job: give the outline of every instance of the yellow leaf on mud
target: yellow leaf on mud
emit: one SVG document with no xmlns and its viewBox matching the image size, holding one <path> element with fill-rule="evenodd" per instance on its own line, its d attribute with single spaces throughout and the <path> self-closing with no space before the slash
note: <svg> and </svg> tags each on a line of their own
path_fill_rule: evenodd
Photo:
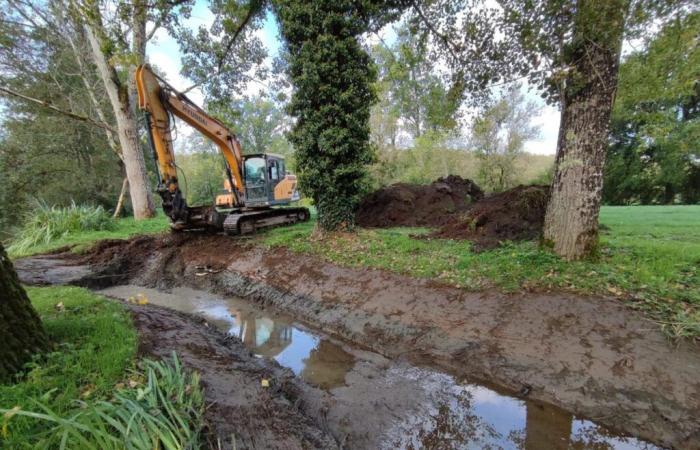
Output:
<svg viewBox="0 0 700 450">
<path fill-rule="evenodd" d="M 269 387 L 270 383 L 269 385 L 269 380 L 267 379 L 262 379 L 261 382 L 261 386 L 264 387 Z"/>
</svg>

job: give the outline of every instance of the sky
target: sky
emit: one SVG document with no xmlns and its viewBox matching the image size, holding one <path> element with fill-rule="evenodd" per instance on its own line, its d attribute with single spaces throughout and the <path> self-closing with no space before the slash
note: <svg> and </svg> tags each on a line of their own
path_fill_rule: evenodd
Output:
<svg viewBox="0 0 700 450">
<path fill-rule="evenodd" d="M 147 57 L 150 63 L 155 65 L 166 75 L 166 79 L 178 90 L 184 90 L 194 83 L 181 75 L 181 55 L 176 41 L 168 35 L 164 29 L 159 29 L 147 48 Z M 558 108 L 547 106 L 535 92 L 526 92 L 527 99 L 537 103 L 538 109 L 533 112 L 533 123 L 540 126 L 540 135 L 538 139 L 530 140 L 525 143 L 525 151 L 537 154 L 555 154 L 556 144 L 560 118 Z M 272 59 L 277 55 L 282 44 L 277 23 L 272 13 L 268 12 L 265 17 L 263 25 L 256 33 L 269 52 L 266 64 L 271 64 Z M 209 27 L 215 18 L 209 10 L 206 2 L 200 0 L 194 5 L 190 19 L 185 20 L 185 24 L 193 29 L 203 26 Z M 263 87 L 258 83 L 248 83 L 242 94 L 249 96 L 257 95 Z M 390 25 L 379 32 L 384 41 L 390 43 L 396 37 Z M 197 105 L 203 105 L 204 99 L 200 90 L 194 89 L 187 94 Z"/>
</svg>

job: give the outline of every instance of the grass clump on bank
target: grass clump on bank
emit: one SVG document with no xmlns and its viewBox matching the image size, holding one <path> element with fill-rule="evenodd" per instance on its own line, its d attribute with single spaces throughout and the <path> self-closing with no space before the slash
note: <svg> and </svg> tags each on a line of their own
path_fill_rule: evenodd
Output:
<svg viewBox="0 0 700 450">
<path fill-rule="evenodd" d="M 108 398 L 116 384 L 122 381 L 128 369 L 133 366 L 136 354 L 137 340 L 136 331 L 126 310 L 117 303 L 109 302 L 85 289 L 73 287 L 31 287 L 26 290 L 54 346 L 52 351 L 36 358 L 19 377 L 18 383 L 0 385 L 0 408 L 9 409 L 18 406 L 23 410 L 36 409 L 36 402 L 41 402 L 57 414 L 66 414 L 74 408 L 76 399 Z M 3 448 L 22 448 L 23 443 L 30 442 L 36 434 L 46 430 L 47 426 L 24 417 L 18 417 L 4 427 L 0 440 Z"/>
<path fill-rule="evenodd" d="M 100 206 L 79 206 L 74 203 L 67 207 L 50 206 L 42 202 L 38 202 L 31 212 L 25 216 L 22 226 L 17 234 L 18 238 L 12 242 L 8 249 L 9 253 L 22 253 L 33 247 L 46 245 L 72 234 L 85 231 L 93 231 L 110 230 L 114 228 L 115 224 L 111 216 Z"/>
<path fill-rule="evenodd" d="M 146 378 L 142 386 L 119 389 L 110 401 L 80 401 L 77 408 L 66 417 L 53 411 L 41 402 L 37 403 L 38 411 L 28 411 L 20 409 L 0 410 L 5 416 L 5 424 L 17 416 L 43 422 L 51 427 L 41 434 L 35 445 L 40 448 L 54 448 L 69 444 L 64 448 L 104 450 L 121 449 L 149 450 L 159 448 L 172 450 L 200 448 L 201 431 L 203 427 L 204 399 L 197 373 L 187 373 L 174 353 L 171 361 L 159 361 L 145 360 L 141 363 L 142 371 L 133 373 L 131 377 Z"/>
<path fill-rule="evenodd" d="M 203 395 L 198 375 L 186 373 L 175 356 L 169 361 L 158 362 L 145 360 L 135 369 L 137 334 L 128 312 L 119 304 L 77 287 L 28 288 L 28 293 L 54 345 L 52 352 L 37 357 L 16 380 L 16 384 L 0 384 L 0 447 L 10 449 L 33 448 L 57 448 L 80 449 L 150 449 L 154 448 L 177 449 L 198 448 L 203 421 Z"/>
<path fill-rule="evenodd" d="M 73 250 L 78 252 L 87 248 L 94 242 L 105 239 L 124 239 L 141 234 L 150 234 L 162 232 L 168 230 L 168 221 L 166 216 L 161 213 L 152 219 L 138 220 L 131 218 L 113 219 L 100 207 L 83 207 L 74 205 L 69 208 L 45 207 L 38 210 L 38 214 L 28 216 L 27 220 L 7 249 L 9 254 L 13 258 L 48 252 L 66 246 L 74 246 Z"/>
<path fill-rule="evenodd" d="M 416 234 L 426 233 L 425 229 L 405 228 L 383 229 L 359 229 L 357 233 L 336 235 L 328 239 L 311 239 L 314 222 L 270 230 L 261 239 L 266 245 L 287 247 L 294 251 L 319 255 L 341 265 L 380 268 L 419 277 L 434 278 L 453 285 L 472 290 L 480 290 L 492 287 L 508 292 L 531 290 L 562 289 L 580 293 L 614 295 L 624 299 L 631 305 L 644 311 L 661 325 L 670 336 L 700 338 L 700 213 L 700 206 L 637 206 L 633 207 L 602 207 L 601 222 L 607 228 L 602 232 L 600 255 L 596 261 L 566 262 L 532 242 L 506 243 L 495 249 L 479 253 L 472 252 L 468 241 L 415 238 Z"/>
</svg>

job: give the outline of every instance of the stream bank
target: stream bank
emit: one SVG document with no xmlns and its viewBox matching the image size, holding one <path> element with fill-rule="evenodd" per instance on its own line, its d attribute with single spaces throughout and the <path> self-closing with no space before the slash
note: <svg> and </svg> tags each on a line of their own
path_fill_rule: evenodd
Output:
<svg viewBox="0 0 700 450">
<path fill-rule="evenodd" d="M 698 413 L 700 409 L 699 358 L 695 347 L 687 343 L 672 346 L 653 324 L 612 299 L 579 297 L 553 293 L 505 295 L 494 292 L 472 293 L 434 283 L 380 271 L 339 267 L 312 257 L 292 254 L 283 250 L 268 250 L 225 237 L 181 235 L 103 242 L 79 262 L 72 256 L 74 283 L 98 288 L 127 283 L 166 290 L 187 286 L 225 297 L 234 295 L 256 307 L 274 309 L 319 332 L 328 333 L 335 340 L 414 368 L 430 367 L 455 380 L 481 381 L 482 387 L 497 385 L 499 390 L 522 395 L 540 405 L 536 411 L 570 411 L 568 419 L 552 419 L 547 423 L 571 423 L 570 429 L 585 416 L 610 427 L 664 445 L 680 448 L 699 448 Z M 31 261 L 19 262 L 17 267 L 27 280 L 34 273 L 49 272 L 36 266 L 32 272 Z M 83 276 L 74 273 L 76 262 L 90 265 L 91 275 Z M 456 423 L 449 407 L 443 415 L 438 407 L 429 417 L 447 416 L 446 423 Z M 522 408 L 530 426 L 530 408 L 523 402 Z M 422 380 L 431 378 L 421 373 L 415 377 Z M 413 385 L 407 395 L 417 391 Z M 322 387 L 308 386 L 326 392 Z"/>
</svg>

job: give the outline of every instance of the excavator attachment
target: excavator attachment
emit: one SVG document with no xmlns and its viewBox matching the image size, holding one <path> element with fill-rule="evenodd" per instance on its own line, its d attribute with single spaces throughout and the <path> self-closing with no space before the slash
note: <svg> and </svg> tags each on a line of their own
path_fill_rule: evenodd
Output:
<svg viewBox="0 0 700 450">
<path fill-rule="evenodd" d="M 147 64 L 137 67 L 136 78 L 139 108 L 144 111 L 148 127 L 149 142 L 157 163 L 159 174 L 158 192 L 162 199 L 164 212 L 170 217 L 172 230 L 205 229 L 222 230 L 230 234 L 247 234 L 263 228 L 308 220 L 310 216 L 308 209 L 301 207 L 284 207 L 298 198 L 295 176 L 286 172 L 284 157 L 267 153 L 243 156 L 241 147 L 236 135 L 221 122 L 210 116 L 201 108 L 154 73 Z M 208 206 L 189 206 L 179 187 L 171 134 L 172 116 L 179 118 L 213 142 L 223 154 L 227 166 L 225 183 L 226 193 L 217 197 L 215 204 Z"/>
</svg>

